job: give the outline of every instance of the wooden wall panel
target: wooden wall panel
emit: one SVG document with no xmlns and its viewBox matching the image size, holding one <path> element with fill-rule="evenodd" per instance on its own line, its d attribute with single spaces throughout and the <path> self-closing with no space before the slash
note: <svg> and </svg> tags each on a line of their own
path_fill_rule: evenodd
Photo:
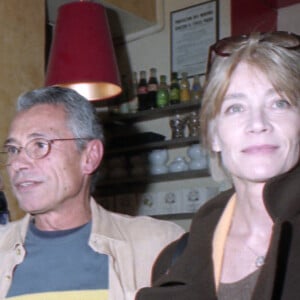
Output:
<svg viewBox="0 0 300 300">
<path fill-rule="evenodd" d="M 0 145 L 2 145 L 6 137 L 9 124 L 14 113 L 14 104 L 16 99 L 19 94 L 31 89 L 42 86 L 44 81 L 44 55 L 45 33 L 45 4 L 43 0 L 0 0 L 0 39 L 1 43 L 0 48 L 0 110 L 1 114 L 0 121 Z M 8 199 L 9 197 L 9 207 L 13 219 L 17 219 L 23 214 L 18 208 L 16 201 L 12 195 L 9 186 L 4 170 L 0 170 L 5 182 L 5 192 Z"/>
<path fill-rule="evenodd" d="M 103 1 L 111 4 L 121 9 L 123 9 L 134 14 L 151 22 L 156 22 L 156 1 L 154 0 L 105 0 Z"/>
</svg>

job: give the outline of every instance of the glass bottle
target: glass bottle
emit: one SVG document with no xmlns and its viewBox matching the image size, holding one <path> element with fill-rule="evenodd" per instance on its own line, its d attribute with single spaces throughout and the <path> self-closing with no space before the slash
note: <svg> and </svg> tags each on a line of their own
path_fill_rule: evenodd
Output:
<svg viewBox="0 0 300 300">
<path fill-rule="evenodd" d="M 138 86 L 137 77 L 137 72 L 133 72 L 132 75 L 131 85 L 130 90 L 129 103 L 128 101 L 129 111 L 131 113 L 135 113 L 138 109 L 138 101 L 137 90 Z"/>
<path fill-rule="evenodd" d="M 195 75 L 193 79 L 193 82 L 191 92 L 191 97 L 192 101 L 200 102 L 201 101 L 202 91 L 202 87 L 200 82 L 199 75 Z"/>
<path fill-rule="evenodd" d="M 169 95 L 168 86 L 166 80 L 166 75 L 161 75 L 160 78 L 160 82 L 157 94 L 156 105 L 159 109 L 160 108 L 167 106 L 169 103 Z"/>
<path fill-rule="evenodd" d="M 170 93 L 169 97 L 170 101 L 170 104 L 176 104 L 180 103 L 180 87 L 178 81 L 178 76 L 177 72 L 172 72 L 171 77 Z"/>
<path fill-rule="evenodd" d="M 200 135 L 200 120 L 199 115 L 197 112 L 193 111 L 188 115 L 186 119 L 186 123 L 188 128 L 189 133 L 189 137 L 196 137 Z"/>
<path fill-rule="evenodd" d="M 140 71 L 140 77 L 137 91 L 138 97 L 138 109 L 141 110 L 145 110 L 149 108 L 149 106 L 147 102 L 148 101 L 147 94 L 148 90 L 147 88 L 146 71 Z"/>
<path fill-rule="evenodd" d="M 181 102 L 185 102 L 190 101 L 190 84 L 187 75 L 187 73 L 185 72 L 182 73 L 182 78 L 180 84 L 180 100 Z"/>
<path fill-rule="evenodd" d="M 156 106 L 156 101 L 158 86 L 158 82 L 156 72 L 156 68 L 151 68 L 150 71 L 150 76 L 148 82 L 148 102 L 149 108 L 155 108 Z"/>
<path fill-rule="evenodd" d="M 121 77 L 122 92 L 120 96 L 120 101 L 119 112 L 122 113 L 128 113 L 129 111 L 128 99 L 129 95 L 129 90 L 127 77 L 124 73 Z"/>
<path fill-rule="evenodd" d="M 184 137 L 185 125 L 186 125 L 185 118 L 181 116 L 178 114 L 174 115 L 176 116 L 171 117 L 169 122 L 171 129 L 171 134 L 172 132 L 171 138 L 173 139 L 182 138 Z"/>
</svg>

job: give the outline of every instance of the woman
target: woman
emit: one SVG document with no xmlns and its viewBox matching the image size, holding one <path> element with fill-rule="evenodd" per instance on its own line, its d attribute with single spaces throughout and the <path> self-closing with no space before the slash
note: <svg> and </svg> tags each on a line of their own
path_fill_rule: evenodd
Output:
<svg viewBox="0 0 300 300">
<path fill-rule="evenodd" d="M 136 299 L 140 300 L 181 299 L 228 299 L 232 300 L 247 299 L 263 300 L 268 299 L 300 299 L 300 168 L 299 164 L 300 146 L 300 42 L 298 36 L 284 32 L 275 32 L 262 34 L 256 33 L 246 36 L 221 40 L 210 48 L 209 73 L 205 88 L 201 113 L 202 129 L 202 139 L 210 154 L 212 176 L 219 179 L 225 173 L 231 180 L 234 188 L 219 195 L 202 207 L 194 217 L 186 246 L 182 254 L 172 263 L 174 256 L 182 244 L 183 239 L 168 246 L 159 257 L 153 271 L 153 287 L 144 289 L 139 292 Z"/>
</svg>

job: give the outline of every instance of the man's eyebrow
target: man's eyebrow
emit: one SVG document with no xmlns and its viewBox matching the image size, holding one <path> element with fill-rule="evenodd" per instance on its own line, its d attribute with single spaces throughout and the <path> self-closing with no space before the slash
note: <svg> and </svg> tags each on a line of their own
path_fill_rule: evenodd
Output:
<svg viewBox="0 0 300 300">
<path fill-rule="evenodd" d="M 40 138 L 44 137 L 45 139 L 45 134 L 39 133 L 33 133 L 28 136 L 29 139 Z M 4 145 L 7 144 L 13 143 L 17 143 L 17 140 L 14 138 L 7 138 L 4 143 Z"/>
<path fill-rule="evenodd" d="M 14 143 L 17 141 L 13 138 L 9 138 L 5 140 L 4 145 L 7 144 Z"/>
</svg>

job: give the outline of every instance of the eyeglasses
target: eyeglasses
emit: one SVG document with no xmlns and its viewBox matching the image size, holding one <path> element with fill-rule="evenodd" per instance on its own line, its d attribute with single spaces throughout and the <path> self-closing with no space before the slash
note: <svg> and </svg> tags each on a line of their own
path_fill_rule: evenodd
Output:
<svg viewBox="0 0 300 300">
<path fill-rule="evenodd" d="M 223 57 L 227 57 L 231 56 L 234 52 L 238 50 L 248 42 L 250 37 L 256 38 L 256 36 L 259 43 L 267 43 L 284 48 L 290 50 L 296 50 L 300 48 L 300 36 L 295 34 L 283 31 L 274 31 L 276 32 L 258 33 L 254 33 L 250 35 L 245 35 L 225 38 L 218 41 L 210 47 L 209 52 L 207 68 L 207 73 L 209 72 L 213 59 L 216 55 Z"/>
<path fill-rule="evenodd" d="M 34 138 L 27 143 L 24 147 L 15 145 L 9 144 L 4 145 L 4 151 L 0 152 L 0 165 L 5 166 L 10 165 L 13 160 L 18 156 L 23 149 L 24 149 L 27 156 L 33 159 L 41 159 L 45 157 L 50 153 L 52 144 L 57 141 L 64 141 L 87 140 L 92 140 L 89 138 L 70 138 L 52 139 L 38 138 Z"/>
</svg>

